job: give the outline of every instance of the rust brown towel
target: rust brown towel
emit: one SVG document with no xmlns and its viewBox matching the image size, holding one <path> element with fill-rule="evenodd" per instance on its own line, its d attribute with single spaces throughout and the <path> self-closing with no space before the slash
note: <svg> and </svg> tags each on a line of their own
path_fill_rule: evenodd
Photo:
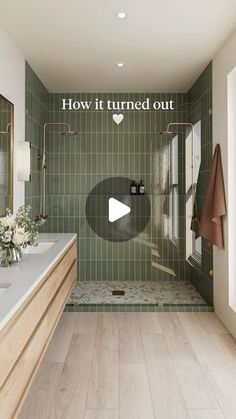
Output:
<svg viewBox="0 0 236 419">
<path fill-rule="evenodd" d="M 226 213 L 226 208 L 225 195 L 223 174 L 222 167 L 220 146 L 221 145 L 217 144 L 214 153 L 210 175 L 208 181 L 207 189 L 203 208 L 200 223 L 200 235 L 208 240 L 212 244 L 222 248 L 224 247 L 223 229 L 222 218 Z"/>
</svg>

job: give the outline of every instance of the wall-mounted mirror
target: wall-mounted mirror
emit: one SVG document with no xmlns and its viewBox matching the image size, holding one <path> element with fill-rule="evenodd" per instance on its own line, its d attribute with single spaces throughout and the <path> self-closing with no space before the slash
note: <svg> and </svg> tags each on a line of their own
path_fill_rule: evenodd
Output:
<svg viewBox="0 0 236 419">
<path fill-rule="evenodd" d="M 13 148 L 14 116 L 14 105 L 5 98 L 0 95 L 0 216 L 5 215 L 5 210 L 7 207 L 13 210 Z"/>
</svg>

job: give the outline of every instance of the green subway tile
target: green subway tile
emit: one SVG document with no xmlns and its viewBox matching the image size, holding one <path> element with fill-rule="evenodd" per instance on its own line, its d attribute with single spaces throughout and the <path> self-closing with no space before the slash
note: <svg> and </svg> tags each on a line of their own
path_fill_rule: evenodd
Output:
<svg viewBox="0 0 236 419">
<path fill-rule="evenodd" d="M 90 311 L 97 312 L 214 312 L 214 307 L 210 306 L 183 306 L 185 305 L 180 306 L 176 305 L 177 306 L 161 306 L 150 304 L 92 304 L 88 305 L 84 304 L 76 305 L 72 306 L 67 304 L 64 311 L 81 311 L 86 312 Z"/>
<path fill-rule="evenodd" d="M 60 112 L 61 97 L 72 97 L 78 100 L 82 98 L 90 100 L 96 97 L 115 100 L 144 100 L 147 94 L 49 94 L 30 66 L 26 63 L 26 107 L 28 111 L 26 118 L 26 138 L 30 139 L 33 145 L 32 156 L 32 182 L 26 185 L 26 202 L 30 202 L 36 215 L 39 203 L 40 185 L 39 181 L 40 173 L 37 157 L 42 151 L 42 125 L 46 120 L 69 121 L 72 127 L 80 132 L 80 136 L 70 139 L 51 132 L 47 136 L 47 148 L 49 152 L 47 179 L 48 206 L 51 218 L 45 227 L 45 231 L 74 231 L 78 233 L 79 241 L 79 274 L 81 280 L 120 280 L 146 280 L 151 278 L 151 248 L 135 239 L 127 243 L 109 243 L 97 237 L 87 224 L 85 213 L 86 198 L 91 189 L 100 181 L 109 176 L 126 176 L 137 181 L 143 179 L 151 200 L 153 195 L 153 208 L 154 214 L 144 232 L 152 246 L 159 248 L 164 263 L 174 260 L 171 265 L 179 277 L 190 278 L 208 303 L 212 303 L 212 284 L 206 275 L 212 260 L 212 254 L 206 261 L 204 271 L 200 278 L 198 274 L 193 275 L 187 268 L 184 259 L 185 238 L 184 221 L 185 180 L 184 175 L 185 166 L 184 139 L 180 137 L 179 172 L 179 189 L 183 197 L 180 203 L 181 215 L 179 222 L 181 226 L 180 249 L 175 252 L 168 245 L 164 224 L 168 214 L 168 183 L 163 178 L 162 160 L 168 147 L 168 141 L 157 135 L 158 130 L 165 129 L 168 122 L 190 119 L 194 122 L 202 114 L 202 144 L 205 148 L 203 155 L 203 163 L 205 171 L 209 171 L 212 149 L 212 120 L 207 114 L 212 104 L 211 79 L 211 65 L 209 65 L 187 94 L 148 94 L 152 100 L 164 100 L 174 97 L 177 108 L 171 112 L 146 112 L 124 111 L 124 120 L 118 127 L 113 121 L 111 112 Z M 161 307 L 146 307 L 142 309 L 161 311 Z M 206 176 L 204 176 L 203 194 L 206 187 Z M 159 277 L 164 277 L 163 272 L 159 272 Z M 158 173 L 158 180 L 153 174 Z M 96 310 L 94 306 L 89 310 Z M 131 310 L 135 307 L 127 307 Z"/>
</svg>

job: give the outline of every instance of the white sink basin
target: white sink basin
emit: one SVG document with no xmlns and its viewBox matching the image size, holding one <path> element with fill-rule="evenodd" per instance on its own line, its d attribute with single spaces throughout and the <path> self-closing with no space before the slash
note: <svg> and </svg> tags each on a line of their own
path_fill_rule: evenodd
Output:
<svg viewBox="0 0 236 419">
<path fill-rule="evenodd" d="M 0 283 L 0 295 L 4 293 L 9 287 L 11 284 L 12 283 Z"/>
<path fill-rule="evenodd" d="M 35 246 L 31 246 L 26 249 L 23 250 L 23 253 L 28 254 L 41 254 L 45 253 L 55 245 L 56 241 L 56 240 L 54 241 L 40 241 L 38 245 L 39 246 L 33 247 Z"/>
</svg>

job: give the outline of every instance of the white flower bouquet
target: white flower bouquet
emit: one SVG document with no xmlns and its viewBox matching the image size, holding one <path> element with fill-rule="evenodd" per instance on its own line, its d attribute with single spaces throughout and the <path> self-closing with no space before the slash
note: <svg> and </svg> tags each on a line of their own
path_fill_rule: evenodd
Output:
<svg viewBox="0 0 236 419">
<path fill-rule="evenodd" d="M 19 262 L 22 258 L 22 248 L 26 248 L 28 246 L 38 246 L 38 230 L 39 226 L 43 224 L 46 220 L 33 221 L 29 218 L 30 206 L 21 206 L 18 210 L 15 216 L 14 216 L 9 209 L 6 209 L 6 216 L 1 218 L 0 219 L 0 266 L 9 266 L 14 262 Z"/>
</svg>

